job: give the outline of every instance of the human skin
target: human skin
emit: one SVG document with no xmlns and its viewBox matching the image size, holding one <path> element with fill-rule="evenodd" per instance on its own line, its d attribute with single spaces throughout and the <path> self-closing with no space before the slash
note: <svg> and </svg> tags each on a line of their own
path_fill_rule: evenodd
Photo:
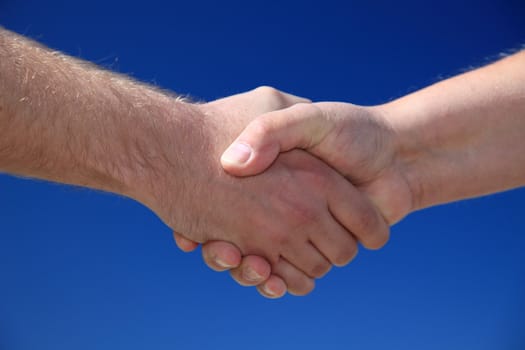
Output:
<svg viewBox="0 0 525 350">
<path fill-rule="evenodd" d="M 245 256 L 262 256 L 270 263 L 277 282 L 285 284 L 292 294 L 307 294 L 313 287 L 313 279 L 324 275 L 333 264 L 346 265 L 358 251 L 355 236 L 372 248 L 380 247 L 388 238 L 388 226 L 375 206 L 342 176 L 318 159 L 300 150 L 283 155 L 261 176 L 239 179 L 225 173 L 219 163 L 220 154 L 241 130 L 258 115 L 308 101 L 267 87 L 201 105 L 187 103 L 159 90 L 48 49 L 19 35 L 0 29 L 0 171 L 20 175 L 108 191 L 134 199 L 151 209 L 173 230 L 181 233 L 187 239 L 201 243 L 216 240 L 229 242 Z"/>
<path fill-rule="evenodd" d="M 378 106 L 366 107 L 345 103 L 329 102 L 310 104 L 298 104 L 282 110 L 265 114 L 251 122 L 222 157 L 222 164 L 228 172 L 237 176 L 253 175 L 265 170 L 279 153 L 298 148 L 308 151 L 334 167 L 349 180 L 377 206 L 390 224 L 394 224 L 413 211 L 432 206 L 502 191 L 525 185 L 525 50 L 484 67 L 446 80 L 386 104 Z M 233 257 L 241 254 L 227 244 L 209 243 L 203 249 L 208 265 L 216 266 L 214 259 L 226 252 Z M 243 260 L 239 258 L 233 276 L 239 283 L 246 284 L 242 270 L 266 269 L 264 260 L 251 257 Z M 269 287 L 262 278 L 251 283 L 260 283 L 258 289 L 264 294 Z M 242 143 L 241 152 L 235 151 L 236 143 Z M 271 285 L 281 282 L 272 276 Z M 187 248 L 192 242 L 182 242 Z"/>
</svg>

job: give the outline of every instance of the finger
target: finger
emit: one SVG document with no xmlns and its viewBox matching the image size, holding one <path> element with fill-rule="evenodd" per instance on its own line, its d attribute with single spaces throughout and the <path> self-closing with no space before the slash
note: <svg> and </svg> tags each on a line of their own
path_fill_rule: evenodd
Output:
<svg viewBox="0 0 525 350">
<path fill-rule="evenodd" d="M 299 249 L 294 249 L 286 252 L 285 259 L 304 273 L 311 278 L 321 278 L 330 270 L 332 265 L 318 249 L 309 242 L 305 242 Z"/>
<path fill-rule="evenodd" d="M 275 299 L 283 297 L 286 293 L 287 289 L 287 285 L 281 277 L 275 275 L 271 275 L 266 281 L 261 284 L 257 286 L 257 289 L 261 295 L 271 299 Z"/>
<path fill-rule="evenodd" d="M 332 130 L 333 126 L 319 108 L 313 104 L 297 104 L 286 109 L 267 113 L 252 121 L 222 155 L 221 162 L 224 169 L 233 175 L 240 176 L 254 175 L 260 173 L 270 166 L 280 152 L 288 151 L 294 148 L 300 148 L 307 149 L 315 146 L 320 143 L 327 134 Z"/>
<path fill-rule="evenodd" d="M 240 266 L 229 271 L 233 279 L 238 283 L 243 286 L 254 286 L 264 282 L 269 278 L 271 271 L 271 267 L 269 263 L 263 258 L 259 256 L 251 255 L 243 257 Z"/>
<path fill-rule="evenodd" d="M 358 245 L 355 237 L 340 225 L 330 213 L 324 223 L 325 231 L 311 236 L 312 244 L 329 260 L 331 264 L 338 266 L 344 266 L 354 259 L 358 251 Z"/>
<path fill-rule="evenodd" d="M 220 241 L 211 241 L 203 244 L 202 251 L 203 258 L 205 262 L 212 270 L 219 271 L 223 271 L 231 269 L 236 267 L 241 264 L 241 253 L 238 248 L 234 245 L 228 242 Z"/>
<path fill-rule="evenodd" d="M 281 278 L 287 286 L 287 290 L 290 294 L 298 296 L 302 296 L 310 293 L 314 289 L 315 285 L 315 281 L 293 265 L 287 261 L 282 257 L 272 268 L 272 273 L 277 276 Z"/>
<path fill-rule="evenodd" d="M 190 252 L 195 250 L 199 245 L 199 243 L 193 241 L 186 238 L 180 234 L 176 232 L 173 232 L 173 236 L 176 244 L 179 248 L 180 249 L 185 252 Z"/>
<path fill-rule="evenodd" d="M 337 176 L 330 183 L 327 195 L 329 210 L 339 223 L 354 235 L 361 243 L 365 247 L 371 249 L 378 249 L 385 245 L 389 238 L 390 233 L 389 226 L 379 211 L 368 198 L 355 187 L 344 179 Z"/>
</svg>

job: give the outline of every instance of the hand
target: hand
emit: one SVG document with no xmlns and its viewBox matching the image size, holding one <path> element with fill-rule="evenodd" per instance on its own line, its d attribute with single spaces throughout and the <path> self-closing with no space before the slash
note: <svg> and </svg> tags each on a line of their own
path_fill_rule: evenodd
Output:
<svg viewBox="0 0 525 350">
<path fill-rule="evenodd" d="M 398 150 L 396 130 L 387 121 L 386 113 L 382 107 L 362 107 L 344 103 L 319 103 L 315 104 L 299 104 L 260 116 L 250 124 L 235 141 L 250 146 L 252 153 L 239 163 L 225 152 L 222 158 L 222 164 L 227 171 L 238 176 L 245 176 L 259 173 L 268 167 L 280 153 L 295 148 L 303 148 L 325 161 L 347 177 L 376 204 L 391 225 L 412 211 L 413 201 L 412 193 L 403 163 L 397 158 Z M 218 269 L 217 259 L 221 259 L 233 266 L 239 266 L 233 275 L 240 284 L 247 284 L 247 276 L 253 271 L 258 271 L 262 275 L 271 269 L 264 260 L 249 258 L 241 259 L 240 254 L 235 248 L 222 243 L 210 243 L 203 251 L 209 265 L 213 265 Z M 261 293 L 269 297 L 284 295 L 284 288 L 274 278 L 267 281 L 262 277 L 257 282 Z M 179 239 L 178 244 L 184 249 L 188 243 Z"/>
<path fill-rule="evenodd" d="M 331 169 L 313 157 L 297 152 L 291 152 L 277 161 L 272 168 L 260 176 L 242 180 L 229 177 L 215 167 L 221 151 L 250 120 L 269 109 L 274 110 L 288 101 L 297 102 L 296 98 L 266 88 L 220 100 L 200 107 L 208 116 L 207 127 L 215 132 L 213 146 L 204 150 L 200 157 L 196 154 L 194 164 L 188 165 L 189 177 L 185 186 L 192 189 L 191 202 L 170 201 L 170 188 L 176 188 L 167 179 L 157 178 L 156 185 L 160 199 L 149 205 L 168 225 L 192 240 L 202 242 L 215 239 L 225 240 L 235 243 L 244 254 L 256 254 L 267 258 L 272 264 L 274 275 L 267 283 L 277 285 L 283 280 L 291 293 L 304 295 L 313 288 L 313 277 L 319 277 L 326 273 L 332 264 L 345 265 L 355 254 L 357 249 L 355 239 L 339 222 L 372 247 L 383 245 L 388 236 L 388 228 L 375 208 L 346 181 Z M 167 169 L 161 173 L 171 173 Z M 359 213 L 350 216 L 346 213 Z M 247 213 L 239 217 L 238 213 Z M 311 189 L 305 193 L 304 188 Z"/>
<path fill-rule="evenodd" d="M 259 117 L 250 123 L 223 155 L 221 159 L 224 169 L 231 174 L 238 176 L 254 175 L 263 171 L 274 161 L 278 154 L 296 148 L 301 148 L 318 157 L 342 174 L 373 201 L 390 224 L 394 224 L 413 210 L 413 196 L 409 178 L 405 170 L 406 162 L 400 162 L 399 151 L 395 126 L 390 123 L 383 107 L 363 107 L 346 103 L 326 102 L 312 104 L 297 104 L 286 109 L 268 113 Z M 249 149 L 251 154 L 245 156 L 244 161 L 235 159 L 235 152 L 229 152 L 240 143 L 245 149 Z"/>
</svg>

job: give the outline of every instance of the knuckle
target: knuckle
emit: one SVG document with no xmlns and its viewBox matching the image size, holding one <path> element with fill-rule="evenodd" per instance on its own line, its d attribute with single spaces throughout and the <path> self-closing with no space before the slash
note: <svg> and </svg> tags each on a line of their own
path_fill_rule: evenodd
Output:
<svg viewBox="0 0 525 350">
<path fill-rule="evenodd" d="M 294 201 L 287 204 L 286 212 L 290 220 L 296 223 L 295 228 L 300 229 L 306 229 L 307 231 L 311 231 L 319 229 L 319 224 L 322 220 L 325 217 L 326 213 L 323 208 L 311 203 L 306 203 L 299 201 Z"/>
<path fill-rule="evenodd" d="M 331 269 L 331 265 L 329 262 L 325 261 L 321 261 L 312 266 L 312 267 L 309 272 L 309 276 L 313 278 L 320 278 L 327 274 L 330 270 Z"/>
<path fill-rule="evenodd" d="M 355 229 L 361 237 L 362 239 L 373 236 L 373 233 L 378 231 L 380 227 L 381 219 L 375 209 L 370 205 L 363 204 L 358 207 L 356 211 L 357 223 L 356 222 L 357 227 Z"/>
<path fill-rule="evenodd" d="M 305 226 L 310 227 L 311 224 L 315 224 L 320 222 L 321 217 L 323 216 L 321 212 L 315 208 L 309 207 L 304 207 L 300 208 L 297 208 L 296 212 L 299 218 Z"/>
<path fill-rule="evenodd" d="M 273 87 L 269 86 L 263 86 L 265 85 L 261 86 L 260 86 L 255 89 L 255 92 L 265 97 L 269 98 L 278 97 L 282 96 L 282 93 L 277 89 Z"/>
<path fill-rule="evenodd" d="M 351 243 L 340 247 L 340 249 L 333 261 L 334 265 L 341 267 L 346 265 L 354 259 L 358 252 L 358 247 L 356 242 L 352 239 Z"/>
<path fill-rule="evenodd" d="M 275 109 L 279 109 L 286 105 L 286 98 L 282 92 L 275 88 L 268 86 L 261 86 L 255 89 L 255 91 L 258 94 L 264 99 L 268 105 L 270 109 L 274 110 Z"/>
<path fill-rule="evenodd" d="M 280 210 L 282 215 L 286 217 L 287 225 L 288 229 L 294 232 L 306 230 L 307 232 L 311 232 L 320 229 L 319 224 L 326 215 L 326 208 L 311 200 L 311 197 L 299 193 L 302 189 L 298 188 L 294 182 L 295 178 L 289 178 L 283 180 L 275 196 L 277 202 L 281 203 Z M 314 191 L 316 189 L 316 185 L 309 183 Z M 289 195 L 294 193 L 296 195 Z"/>
<path fill-rule="evenodd" d="M 304 296 L 312 292 L 315 287 L 315 283 L 314 280 L 309 279 L 305 279 L 302 283 L 288 287 L 288 292 L 293 295 L 298 296 Z"/>
<path fill-rule="evenodd" d="M 280 91 L 275 88 L 271 86 L 265 85 L 261 85 L 255 89 L 255 91 L 261 94 L 270 94 L 277 93 Z"/>
<path fill-rule="evenodd" d="M 390 236 L 390 232 L 389 228 L 386 224 L 376 231 L 376 232 L 366 244 L 364 242 L 363 244 L 366 248 L 376 250 L 381 248 L 384 247 L 389 240 Z"/>
<path fill-rule="evenodd" d="M 356 227 L 352 230 L 356 235 L 364 246 L 369 249 L 379 249 L 385 245 L 388 242 L 390 234 L 390 230 L 388 225 L 385 220 L 372 205 L 368 205 L 364 203 L 356 208 L 355 214 L 357 219 L 356 222 Z"/>
<path fill-rule="evenodd" d="M 262 117 L 255 119 L 250 125 L 251 131 L 253 132 L 257 135 L 261 137 L 264 137 L 269 134 L 272 133 L 271 123 L 270 122 L 267 118 Z"/>
<path fill-rule="evenodd" d="M 270 231 L 269 235 L 268 233 L 268 238 L 271 244 L 271 246 L 276 247 L 280 247 L 281 249 L 290 245 L 291 243 L 291 239 L 290 235 L 285 232 L 281 231 Z"/>
</svg>

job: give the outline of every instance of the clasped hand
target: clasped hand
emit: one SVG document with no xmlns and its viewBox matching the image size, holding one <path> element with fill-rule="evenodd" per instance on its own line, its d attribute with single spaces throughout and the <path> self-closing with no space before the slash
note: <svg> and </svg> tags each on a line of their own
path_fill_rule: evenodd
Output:
<svg viewBox="0 0 525 350">
<path fill-rule="evenodd" d="M 216 154 L 226 150 L 220 159 L 226 174 L 221 170 L 216 174 L 221 183 L 210 181 L 207 190 L 209 207 L 200 212 L 205 225 L 197 230 L 207 230 L 206 240 L 195 239 L 195 232 L 178 231 L 173 234 L 177 243 L 183 251 L 193 251 L 202 242 L 204 260 L 213 269 L 219 271 L 230 270 L 233 278 L 243 286 L 256 285 L 261 294 L 271 298 L 282 297 L 286 291 L 295 295 L 305 295 L 314 288 L 314 279 L 326 274 L 332 265 L 345 266 L 357 255 L 358 242 L 367 248 L 378 249 L 386 243 L 389 237 L 389 225 L 399 220 L 411 210 L 411 192 L 401 166 L 396 161 L 395 128 L 388 124 L 380 107 L 362 107 L 344 103 L 315 103 L 270 88 L 262 87 L 250 92 L 215 101 L 200 106 L 216 130 Z M 245 129 L 227 149 L 219 132 L 225 124 L 232 130 Z M 225 192 L 214 190 L 221 187 L 228 188 Z"/>
</svg>

